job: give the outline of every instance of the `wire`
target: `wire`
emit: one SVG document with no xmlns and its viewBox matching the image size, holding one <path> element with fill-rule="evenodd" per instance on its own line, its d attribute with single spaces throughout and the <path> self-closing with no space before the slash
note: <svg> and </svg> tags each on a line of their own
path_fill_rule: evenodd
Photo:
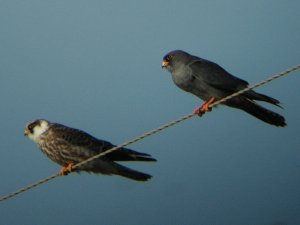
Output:
<svg viewBox="0 0 300 225">
<path fill-rule="evenodd" d="M 121 148 L 129 145 L 139 141 L 157 133 L 174 125 L 190 118 L 194 116 L 195 115 L 194 113 L 190 113 L 190 114 L 184 116 L 170 122 L 157 128 L 145 133 L 144 134 L 133 139 L 125 143 L 114 147 L 110 149 L 96 155 L 90 158 L 72 166 L 72 169 L 79 167 L 91 161 L 110 153 Z"/>
<path fill-rule="evenodd" d="M 57 174 L 52 175 L 39 181 L 38 181 L 18 190 L 7 195 L 0 198 L 0 202 L 6 200 L 15 196 L 19 194 L 27 191 L 42 184 L 47 182 L 57 177 L 58 176 L 59 176 L 58 172 Z"/>
<path fill-rule="evenodd" d="M 299 69 L 300 68 L 300 64 L 297 65 L 279 73 L 272 76 L 264 80 L 253 85 L 249 86 L 246 88 L 232 94 L 226 97 L 214 102 L 215 103 L 210 104 L 210 107 L 213 107 L 226 101 L 227 100 L 239 95 L 248 91 L 254 89 L 272 81 L 281 77 L 294 71 Z"/>
<path fill-rule="evenodd" d="M 139 141 L 155 134 L 163 130 L 175 125 L 188 119 L 196 115 L 194 112 L 174 120 L 159 127 L 143 134 L 131 140 L 120 145 L 114 147 L 104 152 L 98 154 L 90 158 L 72 166 L 72 170 L 73 169 L 77 168 L 91 161 L 110 153 L 121 148 L 129 145 Z M 229 99 L 248 91 L 263 85 L 281 77 L 290 73 L 300 68 L 300 64 L 297 65 L 277 74 L 274 75 L 269 78 L 248 87 L 230 95 L 215 102 L 209 105 L 210 108 L 215 107 L 215 106 L 224 102 Z M 1 197 L 0 202 L 6 200 L 31 189 L 47 182 L 59 176 L 59 174 L 57 173 L 39 181 L 31 184 L 27 186 L 16 191 Z"/>
</svg>

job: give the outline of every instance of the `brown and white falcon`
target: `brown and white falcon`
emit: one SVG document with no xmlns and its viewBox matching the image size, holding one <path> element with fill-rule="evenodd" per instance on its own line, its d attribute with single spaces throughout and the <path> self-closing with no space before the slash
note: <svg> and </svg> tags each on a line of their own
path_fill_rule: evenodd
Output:
<svg viewBox="0 0 300 225">
<path fill-rule="evenodd" d="M 95 155 L 114 147 L 114 145 L 106 141 L 98 139 L 83 131 L 65 126 L 60 124 L 50 122 L 43 119 L 39 119 L 32 122 L 27 125 L 24 134 L 36 143 L 43 153 L 45 153 L 49 158 L 63 167 L 60 172 L 61 175 L 65 175 L 72 171 L 72 166 Z M 99 173 L 107 175 L 117 175 L 139 181 L 145 181 L 151 178 L 151 175 L 130 169 L 115 162 L 116 161 L 157 161 L 148 154 L 141 153 L 125 148 L 121 148 L 102 157 L 98 158 L 73 170 L 76 172 L 84 171 L 88 172 Z"/>
</svg>

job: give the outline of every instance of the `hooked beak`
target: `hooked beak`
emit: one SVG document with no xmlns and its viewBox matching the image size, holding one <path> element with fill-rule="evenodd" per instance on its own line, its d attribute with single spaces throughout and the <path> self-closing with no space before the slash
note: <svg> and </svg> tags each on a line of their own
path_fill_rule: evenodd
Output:
<svg viewBox="0 0 300 225">
<path fill-rule="evenodd" d="M 28 136 L 29 132 L 28 129 L 25 129 L 24 134 L 24 136 Z"/>
<path fill-rule="evenodd" d="M 165 60 L 163 60 L 162 63 L 162 68 L 164 68 L 168 66 L 169 64 L 169 62 Z"/>
</svg>

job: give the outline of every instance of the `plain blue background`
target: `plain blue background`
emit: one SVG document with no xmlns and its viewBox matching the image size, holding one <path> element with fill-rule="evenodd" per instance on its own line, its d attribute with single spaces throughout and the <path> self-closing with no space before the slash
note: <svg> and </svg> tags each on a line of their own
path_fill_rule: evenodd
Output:
<svg viewBox="0 0 300 225">
<path fill-rule="evenodd" d="M 26 1 L 2 0 L 0 4 L 0 113 L 1 183 L 0 194 L 3 195 L 57 172 L 60 167 L 46 158 L 31 141 L 23 136 L 25 125 L 31 120 L 42 118 L 84 130 L 95 136 L 119 144 L 171 120 L 190 112 L 202 103 L 199 99 L 176 88 L 168 72 L 161 69 L 161 58 L 171 50 L 180 49 L 216 62 L 233 74 L 253 83 L 300 63 L 300 2 L 295 0 L 282 1 L 270 0 L 236 1 L 128 1 L 30 0 Z M 277 128 L 264 123 L 241 111 L 221 106 L 201 118 L 194 118 L 131 146 L 135 150 L 149 153 L 158 159 L 158 163 L 126 163 L 127 166 L 152 174 L 154 179 L 146 183 L 139 183 L 116 176 L 101 176 L 84 174 L 61 177 L 12 199 L 0 203 L 0 224 L 19 225 L 45 224 L 117 224 L 140 225 L 174 224 L 249 225 L 300 224 L 300 141 L 299 70 L 256 90 L 280 100 L 284 109 L 262 104 L 285 116 L 288 124 L 287 128 Z"/>
</svg>

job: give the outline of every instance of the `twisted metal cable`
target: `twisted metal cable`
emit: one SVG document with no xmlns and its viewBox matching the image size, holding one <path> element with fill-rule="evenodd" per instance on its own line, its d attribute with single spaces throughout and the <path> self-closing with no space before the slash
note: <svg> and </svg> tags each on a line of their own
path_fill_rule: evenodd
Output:
<svg viewBox="0 0 300 225">
<path fill-rule="evenodd" d="M 290 73 L 294 71 L 299 69 L 300 68 L 300 64 L 297 65 L 292 67 L 291 67 L 287 69 L 286 70 L 272 76 L 264 80 L 253 85 L 249 86 L 246 88 L 232 94 L 219 100 L 214 102 L 215 103 L 210 104 L 210 107 L 213 107 L 226 101 L 227 100 L 239 95 L 248 91 L 254 89 L 272 81 Z"/>
<path fill-rule="evenodd" d="M 20 189 L 16 191 L 1 197 L 0 200 L 0 202 L 6 200 L 15 196 L 19 194 L 27 191 L 42 184 L 47 182 L 57 177 L 58 176 L 59 176 L 58 172 L 57 174 L 54 174 L 48 177 L 31 184 Z"/>
<path fill-rule="evenodd" d="M 110 153 L 114 151 L 129 145 L 139 141 L 157 133 L 172 126 L 190 118 L 194 116 L 195 115 L 194 113 L 190 113 L 190 114 L 184 116 L 170 122 L 157 128 L 143 134 L 129 141 L 105 151 L 105 152 L 100 153 L 88 159 L 76 164 L 73 167 L 72 165 L 72 169 L 74 169 L 83 165 L 91 161 Z"/>
<path fill-rule="evenodd" d="M 77 168 L 91 161 L 110 153 L 121 148 L 129 145 L 139 141 L 155 134 L 163 130 L 175 125 L 188 119 L 196 115 L 194 112 L 174 120 L 159 127 L 143 134 L 131 140 L 120 145 L 114 147 L 104 152 L 98 154 L 88 159 L 76 164 L 72 166 L 72 170 L 73 169 Z M 281 77 L 290 73 L 300 68 L 300 64 L 297 65 L 277 74 L 274 75 L 269 78 L 248 87 L 232 94 L 213 103 L 208 106 L 211 108 L 219 104 L 223 103 L 227 100 L 253 89 L 263 85 Z M 61 175 L 57 173 L 39 181 L 31 184 L 27 186 L 9 194 L 1 197 L 0 202 L 6 200 L 31 189 L 47 182 Z"/>
</svg>

